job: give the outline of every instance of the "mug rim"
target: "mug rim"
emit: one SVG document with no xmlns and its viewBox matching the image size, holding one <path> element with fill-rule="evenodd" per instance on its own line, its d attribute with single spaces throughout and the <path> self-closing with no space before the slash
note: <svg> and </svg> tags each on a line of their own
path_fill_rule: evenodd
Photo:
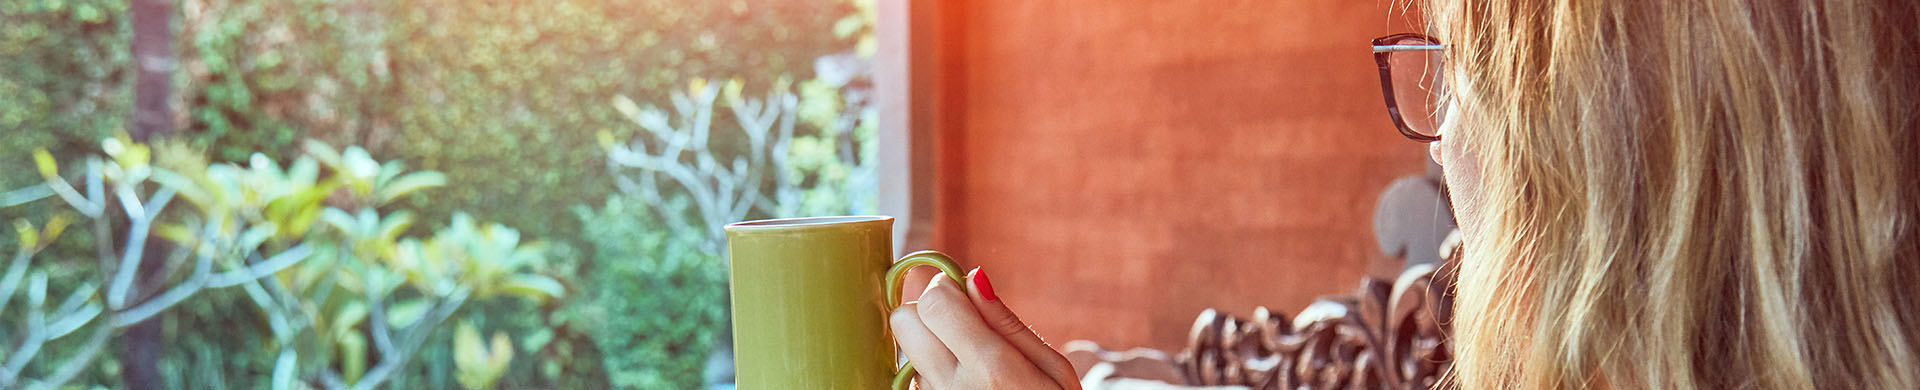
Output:
<svg viewBox="0 0 1920 390">
<path fill-rule="evenodd" d="M 891 221 L 894 217 L 882 215 L 865 215 L 861 216 L 823 216 L 767 219 L 737 222 L 726 225 L 722 230 L 726 231 L 761 230 L 800 228 Z"/>
</svg>

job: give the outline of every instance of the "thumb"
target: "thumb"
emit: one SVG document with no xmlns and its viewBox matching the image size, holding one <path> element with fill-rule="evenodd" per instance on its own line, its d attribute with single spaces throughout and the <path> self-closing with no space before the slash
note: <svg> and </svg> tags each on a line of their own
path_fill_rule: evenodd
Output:
<svg viewBox="0 0 1920 390">
<path fill-rule="evenodd" d="M 989 279 L 981 268 L 976 268 L 968 274 L 968 294 L 976 309 L 986 323 L 1039 369 L 1064 388 L 1077 389 L 1079 384 L 1076 372 L 1067 359 L 1048 345 L 1011 311 L 995 293 Z"/>
</svg>

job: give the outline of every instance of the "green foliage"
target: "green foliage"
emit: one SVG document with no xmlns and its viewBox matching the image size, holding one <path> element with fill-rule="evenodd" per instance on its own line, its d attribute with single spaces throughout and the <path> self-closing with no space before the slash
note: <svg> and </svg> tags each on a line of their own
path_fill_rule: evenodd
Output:
<svg viewBox="0 0 1920 390">
<path fill-rule="evenodd" d="M 815 57 L 871 45 L 862 1 L 812 0 L 759 3 L 677 0 L 562 0 L 539 2 L 345 2 L 330 0 L 215 0 L 184 3 L 175 18 L 176 92 L 182 138 L 211 154 L 214 161 L 242 162 L 258 151 L 278 160 L 297 154 L 301 138 L 360 145 L 445 173 L 452 184 L 433 199 L 407 199 L 407 206 L 438 222 L 457 207 L 544 236 L 573 234 L 560 209 L 596 200 L 611 189 L 594 134 L 604 129 L 627 136 L 621 115 L 600 102 L 621 93 L 658 102 L 698 75 L 738 75 L 751 85 L 773 85 L 776 79 L 810 79 Z M 0 1 L 0 100 L 0 131 L 0 164 L 18 166 L 32 147 L 47 147 L 59 156 L 81 155 L 93 141 L 124 128 L 132 103 L 126 0 Z M 0 188 L 18 188 L 36 181 L 28 172 L 0 172 Z"/>
<path fill-rule="evenodd" d="M 503 332 L 495 332 L 489 342 L 481 339 L 479 330 L 470 322 L 463 322 L 455 328 L 453 354 L 458 375 L 456 380 L 466 389 L 489 389 L 505 375 L 514 350 L 511 339 Z"/>
<path fill-rule="evenodd" d="M 361 114 L 355 106 L 333 107 L 339 97 L 371 92 L 374 84 L 363 75 L 367 56 L 354 54 L 364 41 L 354 38 L 350 23 L 341 23 L 336 6 L 325 0 L 241 1 L 214 0 L 184 8 L 178 22 L 181 27 L 175 39 L 184 83 L 178 86 L 188 120 L 182 132 L 195 146 L 211 150 L 216 161 L 240 161 L 257 152 L 282 157 L 295 155 L 306 128 L 330 128 L 347 124 L 342 118 Z"/>
<path fill-rule="evenodd" d="M 699 385 L 699 373 L 713 340 L 724 339 L 726 274 L 719 254 L 725 251 L 721 225 L 748 218 L 863 213 L 872 208 L 874 186 L 873 112 L 858 99 L 844 99 L 837 87 L 818 79 L 802 83 L 803 93 L 797 97 L 782 86 L 769 91 L 765 100 L 740 97 L 741 81 L 729 81 L 725 86 L 696 82 L 688 93 L 674 94 L 674 115 L 654 106 L 641 106 L 619 95 L 612 104 L 649 136 L 625 142 L 606 141 L 610 170 L 621 179 L 623 195 L 609 198 L 600 210 L 576 207 L 586 238 L 596 250 L 591 282 L 598 282 L 595 294 L 582 303 L 579 315 L 601 327 L 588 329 L 605 355 L 612 384 L 646 388 L 687 388 Z M 720 107 L 731 111 L 739 122 L 719 125 L 708 121 Z M 608 322 L 607 313 L 650 313 Z M 795 135 L 796 122 L 804 122 L 817 130 Z M 703 314 L 711 314 L 716 320 L 709 326 Z"/>
<path fill-rule="evenodd" d="M 43 149 L 35 149 L 37 170 L 45 181 L 37 186 L 70 208 L 67 212 L 89 218 L 94 242 L 101 244 L 92 261 L 68 261 L 42 265 L 32 273 L 23 338 L 0 334 L 0 339 L 20 340 L 0 378 L 0 387 L 54 388 L 87 373 L 115 331 L 162 314 L 194 296 L 215 294 L 227 287 L 250 285 L 307 257 L 311 247 L 267 242 L 275 237 L 275 221 L 260 219 L 258 212 L 249 213 L 234 205 L 276 204 L 297 191 L 279 191 L 290 178 L 276 171 L 243 170 L 229 166 L 209 167 L 202 165 L 186 176 L 168 169 L 182 164 L 154 164 L 154 151 L 145 144 L 131 142 L 123 135 L 98 142 L 107 159 L 91 156 L 64 169 Z M 55 213 L 41 230 L 24 221 L 17 226 L 19 250 L 0 281 L 0 307 L 4 307 L 36 251 L 45 249 L 66 229 L 65 214 Z M 62 286 L 76 286 L 54 312 L 41 313 L 47 284 L 58 277 Z M 174 186 L 202 182 L 242 183 L 269 185 L 262 187 L 240 185 L 217 191 L 192 191 Z M 199 206 L 193 213 L 167 207 L 177 195 Z M 138 273 L 140 263 L 147 258 L 160 258 L 168 267 Z M 58 339 L 83 328 L 92 328 L 86 341 Z M 62 351 L 64 356 L 39 353 L 42 342 L 69 343 L 47 351 Z M 106 246 L 113 236 L 127 237 L 121 249 Z M 137 287 L 135 278 L 155 280 L 158 286 Z M 162 161 L 177 148 L 161 148 Z M 153 235 L 170 240 L 173 245 L 156 243 Z M 68 182 L 69 175 L 80 179 L 78 185 Z M 44 322 L 43 315 L 57 319 Z"/>
<path fill-rule="evenodd" d="M 569 322 L 585 328 L 603 354 L 610 383 L 616 388 L 694 388 L 703 384 L 702 371 L 717 342 L 726 335 L 727 270 L 720 256 L 699 250 L 706 237 L 701 230 L 666 231 L 649 208 L 618 196 L 608 198 L 601 208 L 575 207 L 596 260 L 582 282 L 596 287 L 586 297 L 568 307 Z"/>
<path fill-rule="evenodd" d="M 452 185 L 432 199 L 408 199 L 407 206 L 436 221 L 452 214 L 454 206 L 543 235 L 570 235 L 573 226 L 556 212 L 570 205 L 594 201 L 611 188 L 593 134 L 601 130 L 624 131 L 618 114 L 599 102 L 617 93 L 636 94 L 643 99 L 662 99 L 697 74 L 734 74 L 763 85 L 779 78 L 807 77 L 814 58 L 854 46 L 861 36 L 833 34 L 835 23 L 859 10 L 845 0 L 813 0 L 759 4 L 673 0 L 561 0 L 541 2 L 342 2 L 327 0 L 215 1 L 183 14 L 185 89 L 191 137 L 197 145 L 213 148 L 218 160 L 237 161 L 259 150 L 273 156 L 290 156 L 296 139 L 308 137 L 362 145 L 446 173 Z"/>
<path fill-rule="evenodd" d="M 386 289 L 392 325 L 409 325 L 433 300 L 449 298 L 443 285 L 470 286 L 474 297 L 451 320 L 508 334 L 517 356 L 493 385 L 510 388 L 692 387 L 725 329 L 725 267 L 703 225 L 672 231 L 660 215 L 686 212 L 686 193 L 663 191 L 658 209 L 628 193 L 591 209 L 616 191 L 599 135 L 635 139 L 643 133 L 607 99 L 619 95 L 664 105 L 701 75 L 737 75 L 729 96 L 795 94 L 801 107 L 787 166 L 765 173 L 766 188 L 783 176 L 793 193 L 753 217 L 871 211 L 872 120 L 856 86 L 814 75 L 814 60 L 837 53 L 873 54 L 871 4 L 861 0 L 739 1 L 651 0 L 458 1 L 212 0 L 177 2 L 173 96 L 180 132 L 153 150 L 156 180 L 182 192 L 157 234 L 184 243 L 214 226 L 221 237 L 256 239 L 269 249 L 318 242 L 318 255 L 276 276 L 296 299 L 280 301 L 284 325 L 259 312 L 262 300 L 243 292 L 201 293 L 164 318 L 169 347 L 161 364 L 172 388 L 262 388 L 273 382 L 282 349 L 298 350 L 291 375 L 313 382 L 320 372 L 338 373 L 347 383 L 377 368 L 386 356 L 374 352 L 369 299 Z M 46 148 L 52 164 L 72 173 L 106 136 L 125 128 L 132 102 L 127 0 L 0 0 L 0 168 L 0 191 L 43 182 L 32 149 Z M 453 332 L 429 332 L 414 361 L 395 373 L 393 388 L 449 388 L 461 385 Z M 94 235 L 68 233 L 44 249 L 51 285 L 72 287 L 96 270 Z M 0 218 L 48 221 L 51 201 L 0 209 Z M 80 380 L 113 385 L 110 352 Z M 747 142 L 730 130 L 714 144 L 732 149 Z M 739 127 L 732 115 L 713 115 L 715 129 Z M 306 138 L 356 146 L 341 150 L 301 143 Z"/>
<path fill-rule="evenodd" d="M 538 272 L 546 262 L 545 245 L 521 241 L 518 231 L 498 224 L 484 224 L 457 212 L 448 225 L 425 240 L 404 236 L 414 219 L 408 210 L 378 211 L 400 196 L 441 185 L 445 180 L 436 171 L 407 172 L 398 161 L 380 162 L 355 145 L 340 152 L 323 143 L 309 142 L 306 152 L 285 168 L 259 154 L 246 166 L 224 163 L 208 164 L 188 147 L 161 146 L 155 180 L 176 191 L 199 212 L 184 215 L 180 222 L 163 225 L 159 235 L 180 243 L 215 241 L 319 248 L 315 254 L 259 283 L 245 285 L 245 302 L 255 307 L 267 332 L 223 343 L 259 343 L 266 349 L 280 351 L 265 379 L 254 365 L 235 365 L 236 373 L 199 365 L 198 360 L 182 364 L 187 372 L 210 372 L 206 385 L 225 384 L 224 378 L 261 380 L 278 387 L 297 382 L 335 381 L 360 387 L 405 383 L 408 361 L 422 349 L 469 348 L 465 337 L 435 337 L 436 329 L 468 302 L 510 296 L 543 302 L 567 295 L 559 280 Z M 495 340 L 478 363 L 456 360 L 462 383 L 489 384 L 505 376 L 512 345 Z M 132 144 L 115 156 L 130 160 L 144 155 L 144 145 Z"/>
<path fill-rule="evenodd" d="M 67 0 L 63 1 L 0 1 L 0 48 L 0 168 L 0 189 L 16 189 L 39 183 L 43 180 L 34 169 L 12 169 L 34 166 L 29 151 L 45 147 L 55 156 L 81 156 L 96 150 L 98 140 L 124 128 L 132 103 L 130 58 L 125 0 Z M 53 213 L 53 209 L 40 203 L 0 210 L 0 218 L 11 219 Z M 53 257 L 84 257 L 89 243 L 74 241 L 52 249 Z"/>
<path fill-rule="evenodd" d="M 877 111 L 862 100 L 849 99 L 842 89 L 820 80 L 809 80 L 798 85 L 799 103 L 797 113 L 800 121 L 818 131 L 795 136 L 790 150 L 789 167 L 784 173 L 792 183 L 801 183 L 801 195 L 798 202 L 788 206 L 785 216 L 809 216 L 847 214 L 871 214 L 877 207 L 877 174 L 874 170 L 877 162 Z"/>
<path fill-rule="evenodd" d="M 124 0 L 68 0 L 64 1 L 0 1 L 0 18 L 8 28 L 0 29 L 0 102 L 0 129 L 8 132 L 0 141 L 6 151 L 23 151 L 55 144 L 54 150 L 62 152 L 83 150 L 101 137 L 121 128 L 132 99 L 127 89 L 131 74 L 124 68 L 130 55 L 125 36 L 129 33 L 124 18 L 128 6 Z M 11 188 L 19 187 L 20 182 L 1 182 Z M 11 165 L 20 162 L 8 160 L 3 162 Z"/>
</svg>

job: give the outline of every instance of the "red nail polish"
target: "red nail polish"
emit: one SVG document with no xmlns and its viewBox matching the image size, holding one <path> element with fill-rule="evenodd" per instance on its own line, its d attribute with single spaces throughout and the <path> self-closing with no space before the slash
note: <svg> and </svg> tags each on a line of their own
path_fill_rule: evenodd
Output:
<svg viewBox="0 0 1920 390">
<path fill-rule="evenodd" d="M 988 301 L 996 301 L 997 297 L 988 278 L 981 268 L 976 267 L 969 275 L 968 279 L 972 285 L 972 289 L 978 292 L 982 297 Z"/>
</svg>

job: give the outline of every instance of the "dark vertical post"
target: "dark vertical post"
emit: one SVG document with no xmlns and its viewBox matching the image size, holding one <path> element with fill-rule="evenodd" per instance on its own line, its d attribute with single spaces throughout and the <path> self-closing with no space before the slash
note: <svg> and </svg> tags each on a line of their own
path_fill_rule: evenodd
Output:
<svg viewBox="0 0 1920 390">
<path fill-rule="evenodd" d="M 172 111 L 168 100 L 171 93 L 171 75 L 176 63 L 171 51 L 171 17 L 175 9 L 171 0 L 132 0 L 129 9 L 133 38 L 131 43 L 132 59 L 136 77 L 134 88 L 135 101 L 132 125 L 129 132 L 136 141 L 145 141 L 154 136 L 164 136 L 174 132 Z"/>
<path fill-rule="evenodd" d="M 172 71 L 176 62 L 171 50 L 172 39 L 171 18 L 176 9 L 171 0 L 132 0 L 128 11 L 133 34 L 131 45 L 132 63 L 135 69 L 134 104 L 132 123 L 129 133 L 135 141 L 145 142 L 174 133 L 173 112 L 169 103 Z M 124 388 L 140 390 L 160 388 L 162 381 L 156 365 L 163 349 L 160 317 L 154 317 L 126 329 L 119 354 Z M 135 289 L 136 303 L 149 297 L 161 278 L 146 274 L 160 268 L 159 254 L 165 251 L 148 247 L 138 266 L 142 272 Z M 159 244 L 159 240 L 149 240 L 150 244 Z"/>
</svg>

